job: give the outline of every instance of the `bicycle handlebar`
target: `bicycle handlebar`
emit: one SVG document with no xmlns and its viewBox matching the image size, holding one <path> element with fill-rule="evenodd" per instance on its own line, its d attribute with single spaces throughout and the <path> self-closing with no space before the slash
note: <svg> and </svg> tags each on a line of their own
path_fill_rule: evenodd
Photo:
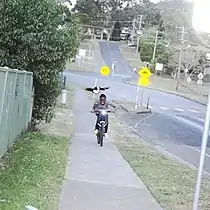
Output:
<svg viewBox="0 0 210 210">
<path fill-rule="evenodd" d="M 103 109 L 103 110 L 94 110 L 96 111 L 92 110 L 89 112 L 94 113 L 95 113 L 105 110 L 107 113 L 114 113 L 115 111 Z"/>
</svg>

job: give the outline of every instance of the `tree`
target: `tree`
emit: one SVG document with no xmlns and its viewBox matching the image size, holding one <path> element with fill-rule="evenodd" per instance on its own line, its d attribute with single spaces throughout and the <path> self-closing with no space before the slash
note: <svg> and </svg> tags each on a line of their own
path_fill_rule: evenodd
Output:
<svg viewBox="0 0 210 210">
<path fill-rule="evenodd" d="M 107 6 L 104 1 L 96 0 L 77 0 L 77 1 L 74 8 L 73 7 L 72 11 L 77 11 L 77 12 L 86 14 L 90 17 L 92 21 L 98 21 L 105 20 L 105 16 L 104 13 Z"/>
<path fill-rule="evenodd" d="M 160 42 L 158 44 L 157 42 L 155 61 L 159 63 L 163 63 L 166 67 L 168 64 L 169 60 L 171 56 L 172 55 L 170 50 L 166 46 L 164 43 Z M 152 61 L 153 54 L 154 48 L 154 42 L 145 40 L 146 41 L 141 42 L 140 47 L 140 57 L 143 62 L 148 62 Z"/>
<path fill-rule="evenodd" d="M 165 31 L 164 22 L 165 21 L 161 20 L 159 25 L 158 28 L 158 38 L 162 38 L 162 40 L 165 36 L 164 35 Z"/>
<path fill-rule="evenodd" d="M 135 12 L 134 17 L 136 17 L 140 14 L 143 15 L 142 27 L 146 28 L 154 26 L 158 26 L 161 23 L 162 17 L 160 13 L 160 11 L 156 5 L 156 4 L 153 3 L 149 1 L 145 1 L 144 4 L 139 4 L 135 6 Z"/>
<path fill-rule="evenodd" d="M 189 73 L 196 74 L 200 72 L 204 72 L 204 68 L 208 68 L 208 63 L 205 56 L 207 51 L 205 51 L 205 48 L 199 48 L 201 47 L 191 45 L 187 47 L 186 44 L 183 48 L 182 52 L 181 67 L 181 72 L 185 72 L 183 71 L 187 68 Z M 167 67 L 167 73 L 173 76 L 174 75 L 176 74 L 178 68 L 179 62 L 180 50 L 180 46 L 181 45 L 173 43 L 175 44 L 171 44 L 170 48 L 172 53 L 171 58 L 170 56 L 169 61 Z"/>
<path fill-rule="evenodd" d="M 168 34 L 172 40 L 176 40 L 177 39 L 177 35 L 176 31 L 177 31 L 176 27 L 184 26 L 188 28 L 192 27 L 192 22 L 193 6 L 193 2 L 189 1 L 177 0 L 168 0 L 166 1 L 160 1 L 157 5 L 162 17 L 162 20 L 164 20 L 164 26 Z"/>
<path fill-rule="evenodd" d="M 111 37 L 112 40 L 115 41 L 120 41 L 121 27 L 121 26 L 120 22 L 116 21 L 118 22 L 115 22 Z"/>
<path fill-rule="evenodd" d="M 88 14 L 84 13 L 75 13 L 74 16 L 78 18 L 79 22 L 82 24 L 87 25 L 91 24 L 91 19 Z"/>
<path fill-rule="evenodd" d="M 62 72 L 65 66 L 67 60 L 75 55 L 77 49 L 79 37 L 78 36 L 78 27 L 76 19 L 70 19 L 69 14 L 64 13 L 67 11 L 65 6 L 56 0 L 7 0 L 0 7 L 0 66 L 6 66 L 17 69 L 23 70 L 32 71 L 34 79 L 33 81 L 35 93 L 34 98 L 34 104 L 32 116 L 33 124 L 40 123 L 41 121 L 50 122 L 53 116 L 54 110 L 58 96 L 60 92 L 60 72 Z M 66 19 L 63 17 L 69 17 Z"/>
</svg>

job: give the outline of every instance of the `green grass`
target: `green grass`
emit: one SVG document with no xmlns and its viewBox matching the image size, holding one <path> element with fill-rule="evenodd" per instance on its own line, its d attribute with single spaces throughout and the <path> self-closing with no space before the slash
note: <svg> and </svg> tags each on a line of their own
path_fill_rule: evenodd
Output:
<svg viewBox="0 0 210 210">
<path fill-rule="evenodd" d="M 128 128 L 126 128 L 116 119 L 112 119 L 110 127 L 113 129 L 113 139 L 116 145 L 123 156 L 136 173 L 145 184 L 150 191 L 154 196 L 159 203 L 163 206 L 164 210 L 188 210 L 192 209 L 192 206 L 194 193 L 196 178 L 196 171 L 189 167 L 180 163 L 176 160 L 166 156 L 160 153 L 155 150 L 148 144 L 137 136 L 131 133 Z M 200 210 L 206 210 L 210 209 L 210 177 L 204 176 L 202 189 L 200 199 Z"/>
<path fill-rule="evenodd" d="M 13 146 L 4 157 L 0 159 L 0 210 L 23 210 L 26 205 L 31 205 L 41 210 L 57 210 L 60 198 L 62 183 L 64 178 L 67 161 L 69 145 L 69 138 L 74 134 L 74 125 L 72 109 L 76 86 L 68 83 L 66 88 L 68 91 L 67 104 L 61 107 L 60 103 L 61 97 L 58 97 L 58 104 L 55 113 L 55 117 L 50 124 L 45 124 L 41 126 L 41 133 L 30 133 L 24 134 L 21 138 L 17 140 Z"/>
<path fill-rule="evenodd" d="M 200 86 L 194 84 L 194 85 L 185 84 L 182 82 L 181 81 L 182 85 L 180 83 L 178 91 L 176 91 L 176 82 L 175 80 L 162 77 L 154 76 L 155 77 L 151 77 L 150 86 L 149 84 L 148 89 L 163 91 L 164 92 L 182 96 L 189 99 L 190 100 L 194 100 L 201 103 L 206 104 L 207 102 L 207 97 L 203 97 L 207 94 L 206 92 L 206 88 L 204 85 Z M 137 79 L 136 81 L 132 81 L 132 80 L 128 82 L 128 84 L 135 85 L 137 85 Z"/>
<path fill-rule="evenodd" d="M 1 159 L 0 176 L 0 210 L 23 210 L 26 205 L 31 205 L 41 210 L 58 210 L 59 197 L 67 161 L 69 142 L 67 137 L 55 137 L 38 133 L 29 133 L 26 134 L 16 142 L 10 151 Z"/>
<path fill-rule="evenodd" d="M 127 101 L 117 100 L 113 100 L 113 103 L 117 104 L 115 105 L 119 107 L 120 107 L 120 106 L 124 108 L 128 111 L 132 111 L 130 112 L 135 111 L 135 103 L 133 102 Z"/>
</svg>

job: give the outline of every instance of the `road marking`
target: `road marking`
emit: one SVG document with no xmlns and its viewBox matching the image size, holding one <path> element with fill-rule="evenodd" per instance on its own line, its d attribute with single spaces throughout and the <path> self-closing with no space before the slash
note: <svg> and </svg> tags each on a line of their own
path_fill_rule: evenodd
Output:
<svg viewBox="0 0 210 210">
<path fill-rule="evenodd" d="M 198 118 L 196 117 L 192 117 L 191 119 L 196 121 L 196 120 L 200 122 L 204 122 L 206 120 L 204 119 Z"/>
<path fill-rule="evenodd" d="M 165 149 L 160 147 L 159 145 L 158 147 L 156 146 L 154 147 L 160 152 L 169 157 L 174 158 L 174 159 L 179 161 L 179 162 L 184 164 L 192 168 L 192 169 L 197 171 L 198 167 L 197 167 L 193 165 L 189 162 L 180 158 L 180 157 L 174 155 L 170 152 L 166 151 Z M 204 172 L 206 175 L 210 175 L 210 173 L 204 170 Z"/>
<path fill-rule="evenodd" d="M 205 120 L 200 118 L 194 118 L 197 120 L 201 122 L 205 122 Z"/>
<path fill-rule="evenodd" d="M 196 113 L 198 113 L 198 111 L 192 109 L 188 109 L 188 111 Z"/>
<path fill-rule="evenodd" d="M 122 77 L 126 77 L 129 78 L 133 76 L 131 76 L 119 74 L 114 74 L 114 76 Z"/>
<path fill-rule="evenodd" d="M 164 110 L 168 110 L 170 108 L 164 107 L 159 107 Z"/>
<path fill-rule="evenodd" d="M 201 153 L 201 150 L 197 148 L 191 146 L 187 146 L 199 153 Z M 206 153 L 205 156 L 210 157 L 210 155 Z"/>
<path fill-rule="evenodd" d="M 178 116 L 174 117 L 176 118 L 184 123 L 185 123 L 192 126 L 196 128 L 201 132 L 203 132 L 203 125 L 200 125 L 194 122 L 187 119 L 183 119 L 185 118 Z M 210 136 L 210 131 L 209 134 Z"/>
<path fill-rule="evenodd" d="M 183 112 L 184 110 L 179 108 L 175 108 L 175 110 Z"/>
<path fill-rule="evenodd" d="M 188 120 L 181 117 L 176 116 L 176 118 L 180 120 L 185 123 L 195 127 L 196 128 L 200 131 L 203 132 L 203 126 L 197 124 L 193 122 Z M 187 146 L 190 148 L 200 153 L 202 151 L 199 149 L 191 146 Z M 209 154 L 205 154 L 206 156 L 210 158 L 210 155 Z M 210 133 L 209 131 L 209 135 L 210 137 Z M 201 120 L 203 119 L 198 119 Z"/>
</svg>

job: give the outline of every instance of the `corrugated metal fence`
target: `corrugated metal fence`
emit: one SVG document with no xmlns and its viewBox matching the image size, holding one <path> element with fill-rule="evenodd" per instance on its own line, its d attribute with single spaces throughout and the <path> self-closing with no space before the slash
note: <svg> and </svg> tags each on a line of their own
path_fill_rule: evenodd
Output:
<svg viewBox="0 0 210 210">
<path fill-rule="evenodd" d="M 13 143 L 16 138 L 26 129 L 31 118 L 31 107 L 32 94 L 33 76 L 32 72 L 22 71 L 6 68 L 0 68 L 0 157 L 6 152 Z"/>
</svg>

